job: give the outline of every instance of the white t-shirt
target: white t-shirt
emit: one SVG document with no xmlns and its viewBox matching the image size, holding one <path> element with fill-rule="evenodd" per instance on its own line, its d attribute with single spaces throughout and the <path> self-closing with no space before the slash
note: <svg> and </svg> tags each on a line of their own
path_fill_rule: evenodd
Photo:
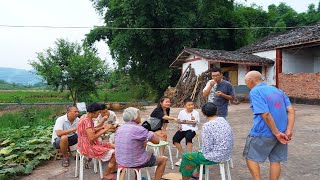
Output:
<svg viewBox="0 0 320 180">
<path fill-rule="evenodd" d="M 67 117 L 67 114 L 64 115 L 58 118 L 57 119 L 54 126 L 52 136 L 52 144 L 58 136 L 57 137 L 56 130 L 66 130 L 76 127 L 77 123 L 78 125 L 79 119 L 78 117 L 74 120 L 72 124 L 70 122 Z M 70 133 L 69 132 L 68 136 L 71 136 L 76 133 L 74 132 Z"/>
<path fill-rule="evenodd" d="M 109 121 L 110 123 L 110 121 L 116 124 L 122 124 L 122 121 L 121 123 L 114 112 L 109 110 L 109 114 L 110 113 L 108 118 L 104 123 L 104 124 L 108 124 Z M 101 122 L 103 117 L 102 116 L 100 113 L 99 116 L 95 119 L 94 120 L 94 125 L 97 126 L 99 122 Z"/>
<path fill-rule="evenodd" d="M 191 116 L 194 116 L 196 122 L 200 122 L 200 116 L 198 111 L 194 110 L 190 113 L 186 112 L 186 110 L 181 110 L 179 113 L 178 118 L 181 120 L 191 120 Z M 189 124 L 181 124 L 182 131 L 192 130 L 197 132 L 198 128 L 196 124 L 194 128 L 193 125 Z"/>
</svg>

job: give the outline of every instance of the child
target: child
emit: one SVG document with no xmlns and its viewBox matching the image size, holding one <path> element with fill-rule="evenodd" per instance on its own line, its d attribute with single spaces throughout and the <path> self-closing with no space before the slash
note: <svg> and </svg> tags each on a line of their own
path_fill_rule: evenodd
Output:
<svg viewBox="0 0 320 180">
<path fill-rule="evenodd" d="M 231 157 L 233 149 L 233 133 L 231 128 L 229 124 L 223 117 L 219 117 L 216 115 L 217 111 L 217 107 L 213 103 L 209 102 L 202 106 L 202 113 L 205 115 L 208 122 L 204 123 L 202 127 L 202 147 L 201 152 L 187 152 L 183 154 L 182 159 L 181 165 L 179 170 L 182 174 L 184 180 L 188 180 L 192 175 L 194 170 L 195 170 L 202 164 L 206 165 L 217 164 L 220 162 L 228 161 Z"/>
<path fill-rule="evenodd" d="M 200 122 L 200 118 L 199 113 L 195 110 L 194 109 L 194 103 L 189 97 L 184 100 L 184 110 L 180 110 L 178 117 L 181 121 L 190 122 L 195 123 L 193 124 L 181 124 L 180 128 L 173 137 L 173 143 L 176 147 L 181 155 L 184 153 L 183 149 L 180 143 L 183 138 L 186 138 L 187 152 L 191 152 L 192 150 L 193 145 L 192 140 L 196 134 L 196 132 L 198 128 L 196 124 L 198 122 Z M 180 166 L 182 158 L 179 161 L 175 163 L 176 166 Z"/>
</svg>

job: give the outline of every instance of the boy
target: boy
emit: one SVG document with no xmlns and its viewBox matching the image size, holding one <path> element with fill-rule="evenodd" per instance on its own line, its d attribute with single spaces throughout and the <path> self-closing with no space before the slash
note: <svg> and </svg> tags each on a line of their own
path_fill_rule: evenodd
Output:
<svg viewBox="0 0 320 180">
<path fill-rule="evenodd" d="M 192 152 L 192 149 L 193 145 L 192 140 L 196 134 L 196 132 L 198 128 L 196 124 L 198 122 L 200 122 L 200 118 L 199 113 L 195 110 L 194 109 L 194 103 L 189 97 L 184 100 L 184 110 L 179 111 L 178 119 L 187 123 L 194 123 L 192 124 L 181 124 L 180 128 L 179 129 L 173 137 L 173 143 L 176 147 L 181 155 L 184 153 L 183 149 L 180 143 L 183 138 L 186 138 L 187 152 Z M 180 166 L 182 158 L 179 161 L 175 163 L 176 166 Z"/>
</svg>

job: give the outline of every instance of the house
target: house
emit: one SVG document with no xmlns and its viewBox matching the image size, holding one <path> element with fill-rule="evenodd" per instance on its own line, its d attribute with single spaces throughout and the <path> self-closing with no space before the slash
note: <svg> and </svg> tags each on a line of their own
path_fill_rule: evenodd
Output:
<svg viewBox="0 0 320 180">
<path fill-rule="evenodd" d="M 206 50 L 204 49 L 184 49 L 170 66 L 171 67 L 182 68 L 182 72 L 190 63 L 194 69 L 195 67 L 196 74 L 200 74 L 213 66 L 221 67 L 225 75 L 235 87 L 237 93 L 245 92 L 244 85 L 244 77 L 246 73 L 251 70 L 256 70 L 261 72 L 266 83 L 278 87 L 283 90 L 296 102 L 315 104 L 320 104 L 320 23 L 313 26 L 308 26 L 290 30 L 279 34 L 267 36 L 257 42 L 241 48 L 236 51 Z"/>
<path fill-rule="evenodd" d="M 303 27 L 287 31 L 280 34 L 268 36 L 253 44 L 241 48 L 236 51 L 243 53 L 247 53 L 270 59 L 275 61 L 273 73 L 273 81 L 268 81 L 268 84 L 275 85 L 286 92 L 290 97 L 294 98 L 298 101 L 304 102 L 307 100 L 312 104 L 317 102 L 310 102 L 310 100 L 320 100 L 320 33 L 320 23 L 316 24 L 315 26 Z"/>
<path fill-rule="evenodd" d="M 244 77 L 247 72 L 251 70 L 260 70 L 265 78 L 269 79 L 271 74 L 269 71 L 274 65 L 274 61 L 270 59 L 265 58 L 250 54 L 242 53 L 234 51 L 215 50 L 201 49 L 192 48 L 188 49 L 184 49 L 170 66 L 172 68 L 181 68 L 183 74 L 190 63 L 195 70 L 196 75 L 199 75 L 204 72 L 213 67 L 221 67 L 224 77 L 232 83 L 235 87 L 236 93 L 247 93 L 248 91 L 247 87 L 245 86 Z"/>
</svg>

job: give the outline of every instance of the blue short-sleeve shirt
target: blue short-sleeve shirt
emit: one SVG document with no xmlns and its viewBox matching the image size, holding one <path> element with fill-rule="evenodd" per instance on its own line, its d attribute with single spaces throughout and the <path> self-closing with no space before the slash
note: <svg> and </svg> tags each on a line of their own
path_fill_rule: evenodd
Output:
<svg viewBox="0 0 320 180">
<path fill-rule="evenodd" d="M 284 133 L 286 131 L 288 122 L 287 107 L 291 105 L 291 103 L 289 99 L 285 93 L 275 87 L 266 85 L 265 83 L 260 83 L 251 90 L 249 94 L 250 105 L 254 115 L 253 122 L 253 126 L 250 131 L 250 135 L 255 136 L 261 136 L 270 137 L 274 135 L 271 130 L 262 118 L 261 114 L 269 112 L 272 116 L 279 131 Z"/>
</svg>

